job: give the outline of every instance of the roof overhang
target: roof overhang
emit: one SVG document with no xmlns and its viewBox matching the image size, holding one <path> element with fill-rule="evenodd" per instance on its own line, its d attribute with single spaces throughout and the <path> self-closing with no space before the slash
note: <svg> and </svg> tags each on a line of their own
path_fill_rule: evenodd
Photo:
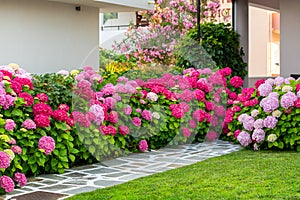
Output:
<svg viewBox="0 0 300 200">
<path fill-rule="evenodd" d="M 78 6 L 82 5 L 83 6 L 87 6 L 96 7 L 100 9 L 100 12 L 132 12 L 140 10 L 153 10 L 154 8 L 154 1 L 150 0 L 47 0 L 49 1 L 53 1 L 62 3 L 73 4 Z"/>
<path fill-rule="evenodd" d="M 280 9 L 280 0 L 249 0 L 249 4 L 253 6 L 254 6 L 267 9 L 277 11 L 281 10 Z"/>
</svg>

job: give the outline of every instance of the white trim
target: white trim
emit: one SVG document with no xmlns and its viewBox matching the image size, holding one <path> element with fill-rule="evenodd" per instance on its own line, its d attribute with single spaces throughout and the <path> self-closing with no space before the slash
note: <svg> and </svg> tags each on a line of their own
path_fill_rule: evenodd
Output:
<svg viewBox="0 0 300 200">
<path fill-rule="evenodd" d="M 254 3 L 249 3 L 249 6 L 255 7 L 268 10 L 280 13 L 280 10 L 279 9 L 275 9 L 271 7 L 266 6 Z"/>
</svg>

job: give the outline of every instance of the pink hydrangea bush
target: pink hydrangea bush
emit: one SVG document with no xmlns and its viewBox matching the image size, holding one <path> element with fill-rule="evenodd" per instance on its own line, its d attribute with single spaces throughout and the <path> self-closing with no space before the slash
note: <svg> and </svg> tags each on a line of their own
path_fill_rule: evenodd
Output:
<svg viewBox="0 0 300 200">
<path fill-rule="evenodd" d="M 149 149 L 158 148 L 168 144 L 177 144 L 186 142 L 195 139 L 201 142 L 205 137 L 207 133 L 207 140 L 214 140 L 218 138 L 224 124 L 225 128 L 233 116 L 227 118 L 228 123 L 221 123 L 225 117 L 227 100 L 232 104 L 238 98 L 237 94 L 243 85 L 243 80 L 237 77 L 229 78 L 232 72 L 229 67 L 221 70 L 215 71 L 208 69 L 190 69 L 184 70 L 183 75 L 164 74 L 158 78 L 153 78 L 146 80 L 137 79 L 133 80 L 124 77 L 120 77 L 116 84 L 94 81 L 89 78 L 94 75 L 90 70 L 85 69 L 75 77 L 76 82 L 75 93 L 77 95 L 74 103 L 82 106 L 74 109 L 72 113 L 77 129 L 81 130 L 78 134 L 83 143 L 87 141 L 86 146 L 92 154 L 100 157 L 101 159 L 108 155 L 111 156 L 117 151 L 111 146 L 117 146 L 119 150 L 132 151 L 140 150 L 139 145 L 139 138 L 144 138 L 147 142 Z M 110 145 L 109 153 L 104 153 L 105 151 L 99 141 L 99 136 L 102 141 L 115 145 Z M 231 91 L 227 86 L 235 89 Z M 249 95 L 246 90 L 244 96 Z M 240 110 L 236 106 L 235 111 Z"/>
<path fill-rule="evenodd" d="M 299 111 L 300 93 L 300 80 L 296 80 L 290 77 L 291 78 L 276 77 L 275 79 L 259 80 L 255 83 L 255 88 L 244 88 L 240 95 L 238 93 L 236 100 L 232 102 L 232 106 L 227 110 L 227 114 L 226 116 L 229 130 L 228 135 L 235 138 L 242 146 L 255 148 L 255 150 L 262 149 L 271 149 L 269 148 L 295 150 L 300 151 L 300 141 L 298 124 L 300 109 Z"/>
<path fill-rule="evenodd" d="M 10 170 L 14 162 L 14 160 L 16 156 L 16 154 L 21 154 L 22 150 L 22 148 L 18 146 L 14 145 L 15 143 L 16 145 L 16 140 L 13 139 L 6 135 L 2 134 L 1 136 L 0 134 L 0 194 L 10 193 L 14 190 L 16 186 L 18 186 L 22 187 L 26 185 L 27 181 L 26 177 L 23 173 L 17 172 L 13 172 Z"/>
<path fill-rule="evenodd" d="M 76 157 L 70 152 L 78 152 L 73 143 L 74 139 L 71 135 L 70 131 L 74 125 L 72 116 L 70 115 L 69 106 L 64 104 L 52 108 L 49 104 L 49 99 L 46 92 L 39 92 L 35 91 L 34 82 L 34 78 L 28 73 L 15 64 L 11 64 L 6 66 L 0 66 L 0 111 L 1 109 L 0 126 L 1 130 L 3 130 L 0 134 L 0 154 L 1 158 L 0 165 L 5 171 L 2 173 L 11 179 L 4 177 L 2 181 L 1 186 L 4 192 L 11 191 L 12 185 L 10 179 L 13 181 L 15 186 L 24 186 L 26 183 L 25 175 L 36 175 L 42 172 L 57 172 L 62 173 L 64 168 L 68 168 L 68 164 L 70 156 L 74 162 Z M 47 155 L 54 151 L 55 146 L 53 145 L 56 141 L 60 141 L 63 145 L 58 148 L 56 154 L 52 153 L 53 159 L 57 160 L 56 166 L 51 166 L 51 159 L 46 159 Z M 42 138 L 46 135 L 51 136 L 52 140 L 46 141 Z M 13 138 L 8 141 L 7 137 Z M 68 151 L 62 154 L 61 151 Z M 6 144 L 2 143 L 1 140 L 2 139 Z M 17 138 L 18 140 L 12 139 Z M 35 159 L 37 157 L 40 159 Z"/>
</svg>

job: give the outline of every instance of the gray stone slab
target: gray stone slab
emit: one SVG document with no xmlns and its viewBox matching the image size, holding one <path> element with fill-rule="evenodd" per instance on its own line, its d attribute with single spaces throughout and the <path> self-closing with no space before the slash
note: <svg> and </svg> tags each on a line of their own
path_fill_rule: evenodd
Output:
<svg viewBox="0 0 300 200">
<path fill-rule="evenodd" d="M 81 170 L 79 171 L 83 170 L 96 168 L 96 166 L 92 165 L 83 165 L 85 166 L 80 166 L 72 168 L 70 170 L 74 171 L 78 171 Z"/>
<path fill-rule="evenodd" d="M 65 174 L 64 176 L 72 178 L 77 178 L 87 176 L 87 174 L 86 173 L 74 172 L 75 173 Z"/>
<path fill-rule="evenodd" d="M 127 175 L 129 176 L 124 176 L 118 179 L 121 180 L 128 181 L 139 178 L 146 176 L 148 175 L 136 173 L 135 174 Z"/>
<path fill-rule="evenodd" d="M 87 185 L 87 181 L 79 180 L 75 180 L 77 179 L 73 180 L 74 179 L 64 182 L 63 183 L 63 184 L 72 185 L 78 185 L 76 186 L 81 185 Z"/>
<path fill-rule="evenodd" d="M 113 160 L 109 160 L 102 162 L 102 164 L 109 167 L 123 165 L 123 164 L 127 164 L 129 162 L 127 161 L 117 159 Z"/>
<path fill-rule="evenodd" d="M 69 194 L 75 194 L 73 195 L 87 192 L 89 192 L 93 191 L 100 188 L 89 186 L 85 186 L 83 187 L 82 187 L 70 190 L 69 190 L 63 192 Z"/>
<path fill-rule="evenodd" d="M 188 161 L 184 162 L 186 161 L 181 161 L 181 159 L 176 157 L 167 157 L 163 158 L 158 158 L 154 159 L 155 162 L 168 163 L 172 163 L 176 162 L 179 163 L 177 162 L 187 163 L 191 163 L 191 161 Z"/>
<path fill-rule="evenodd" d="M 59 180 L 57 181 L 62 180 L 66 179 L 65 178 L 65 177 L 58 176 L 54 174 L 43 174 L 45 175 L 40 175 L 39 178 L 44 178 L 54 180 Z"/>
<path fill-rule="evenodd" d="M 46 179 L 42 181 L 39 183 L 43 183 L 45 185 L 51 185 L 59 183 L 58 182 L 58 180 L 50 180 Z M 65 180 L 65 179 L 66 178 L 62 179 Z M 55 177 L 55 176 L 54 175 L 54 177 Z"/>
<path fill-rule="evenodd" d="M 94 184 L 94 185 L 99 186 L 107 187 L 117 185 L 125 182 L 126 181 L 121 181 L 107 180 L 97 180 L 99 181 L 95 181 Z"/>
<path fill-rule="evenodd" d="M 118 172 L 120 171 L 115 169 L 109 168 L 99 168 L 97 169 L 91 170 L 87 170 L 84 172 L 91 174 L 104 174 L 109 173 Z"/>
<path fill-rule="evenodd" d="M 149 158 L 151 156 L 146 154 L 148 153 L 141 153 L 137 154 L 138 153 L 134 154 L 133 154 L 125 158 L 128 159 L 140 159 L 144 160 Z"/>
<path fill-rule="evenodd" d="M 125 172 L 120 172 L 120 173 L 106 174 L 102 176 L 107 177 L 121 177 L 125 175 L 129 175 L 131 173 Z"/>
<path fill-rule="evenodd" d="M 36 183 L 34 182 L 29 182 L 31 183 L 27 183 L 26 186 L 33 187 L 37 188 L 45 186 L 47 184 L 41 184 L 37 182 Z"/>
<path fill-rule="evenodd" d="M 40 189 L 51 191 L 58 191 L 68 189 L 73 187 L 75 186 L 62 184 L 56 184 L 58 185 L 49 186 L 41 187 Z"/>
</svg>

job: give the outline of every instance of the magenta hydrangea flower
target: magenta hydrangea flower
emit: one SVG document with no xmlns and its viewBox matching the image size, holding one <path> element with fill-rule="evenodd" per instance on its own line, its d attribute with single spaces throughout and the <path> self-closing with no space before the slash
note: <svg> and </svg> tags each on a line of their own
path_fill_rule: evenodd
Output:
<svg viewBox="0 0 300 200">
<path fill-rule="evenodd" d="M 252 140 L 257 143 L 263 142 L 265 138 L 265 133 L 263 129 L 255 129 L 253 132 L 252 136 Z"/>
<path fill-rule="evenodd" d="M 23 127 L 30 130 L 36 129 L 36 125 L 34 121 L 30 119 L 26 119 L 22 124 L 22 128 Z"/>
<path fill-rule="evenodd" d="M 204 111 L 200 109 L 199 109 L 195 111 L 194 111 L 192 115 L 194 117 L 192 118 L 199 122 L 203 122 L 207 117 L 207 113 Z"/>
<path fill-rule="evenodd" d="M 281 106 L 286 109 L 287 109 L 292 106 L 293 106 L 295 101 L 297 100 L 297 95 L 296 97 L 295 93 L 291 92 L 288 92 L 282 96 L 280 102 Z"/>
<path fill-rule="evenodd" d="M 18 183 L 19 183 L 20 187 L 22 187 L 26 185 L 27 181 L 25 174 L 17 172 L 16 172 L 14 176 L 14 180 Z"/>
<path fill-rule="evenodd" d="M 115 111 L 111 111 L 111 112 L 108 117 L 108 121 L 114 124 L 117 124 L 119 120 L 118 115 L 119 114 Z"/>
<path fill-rule="evenodd" d="M 6 97 L 5 95 L 6 101 L 4 105 L 1 104 L 5 110 L 15 105 L 14 104 L 14 103 L 16 99 L 17 98 L 10 95 L 6 95 Z"/>
<path fill-rule="evenodd" d="M 7 119 L 5 124 L 4 127 L 7 131 L 12 131 L 16 126 L 15 122 L 13 122 L 15 121 L 11 119 Z"/>
<path fill-rule="evenodd" d="M 272 85 L 265 82 L 266 83 L 262 84 L 258 87 L 258 90 L 260 94 L 260 96 L 264 96 L 263 97 L 270 95 L 268 94 L 272 92 Z"/>
<path fill-rule="evenodd" d="M 179 119 L 183 117 L 185 113 L 184 112 L 181 106 L 182 105 L 176 104 L 172 104 L 169 109 L 172 111 L 172 116 L 174 116 L 174 117 Z"/>
<path fill-rule="evenodd" d="M 24 99 L 25 103 L 24 107 L 25 106 L 31 106 L 34 102 L 34 100 L 32 96 L 26 92 L 23 92 L 19 94 L 19 97 Z"/>
<path fill-rule="evenodd" d="M 52 108 L 48 105 L 42 102 L 43 103 L 35 104 L 33 107 L 33 111 L 34 115 L 38 115 L 41 114 L 48 116 L 50 116 L 52 113 Z"/>
<path fill-rule="evenodd" d="M 42 93 L 38 94 L 35 96 L 42 102 L 47 102 L 48 100 L 48 96 L 46 94 Z"/>
<path fill-rule="evenodd" d="M 188 138 L 189 136 L 190 138 L 191 133 L 190 129 L 189 129 L 185 127 L 182 129 L 183 136 Z"/>
<path fill-rule="evenodd" d="M 111 109 L 114 108 L 115 103 L 117 103 L 117 100 L 112 97 L 108 97 L 104 99 L 104 104 L 107 108 Z"/>
<path fill-rule="evenodd" d="M 141 126 L 141 119 L 138 117 L 133 117 L 132 122 L 135 126 Z"/>
<path fill-rule="evenodd" d="M 4 175 L 0 177 L 0 187 L 4 189 L 5 191 L 5 192 L 9 193 L 13 191 L 15 187 L 15 185 L 13 181 L 9 176 Z"/>
<path fill-rule="evenodd" d="M 213 140 L 217 139 L 218 135 L 215 131 L 209 131 L 206 136 L 206 137 L 209 141 L 213 141 Z"/>
<path fill-rule="evenodd" d="M 151 111 L 147 110 L 143 110 L 141 114 L 142 115 L 142 119 L 143 118 L 146 120 L 151 121 L 152 119 L 152 115 Z"/>
<path fill-rule="evenodd" d="M 235 76 L 230 79 L 230 83 L 233 87 L 238 88 L 242 87 L 243 85 L 243 79 L 242 78 L 238 76 Z"/>
<path fill-rule="evenodd" d="M 119 133 L 122 135 L 127 135 L 130 131 L 130 129 L 125 125 L 120 125 L 119 128 Z"/>
<path fill-rule="evenodd" d="M 267 129 L 268 128 L 272 129 L 276 127 L 278 120 L 277 121 L 276 117 L 272 116 L 268 116 L 264 121 L 264 125 Z"/>
<path fill-rule="evenodd" d="M 136 108 L 136 110 L 135 111 L 139 113 L 143 112 L 142 111 L 140 108 Z"/>
<path fill-rule="evenodd" d="M 246 146 L 247 146 L 252 143 L 252 141 L 249 133 L 245 131 L 243 131 L 239 133 L 237 137 L 237 139 L 240 143 L 241 145 L 245 147 Z"/>
<path fill-rule="evenodd" d="M 10 159 L 9 157 L 5 152 L 1 151 L 0 152 L 0 169 L 5 169 L 9 167 L 10 163 Z"/>
<path fill-rule="evenodd" d="M 187 89 L 183 91 L 182 92 L 179 96 L 180 99 L 185 102 L 189 102 L 193 100 L 194 98 L 194 92 L 188 89 Z"/>
<path fill-rule="evenodd" d="M 218 71 L 221 75 L 225 77 L 226 76 L 227 76 L 231 75 L 232 71 L 230 67 L 226 67 L 226 68 L 221 69 Z M 211 73 L 210 71 L 209 75 Z M 206 69 L 208 69 L 207 67 Z"/>
<path fill-rule="evenodd" d="M 58 121 L 61 121 L 66 122 L 68 118 L 69 117 L 67 112 L 65 110 L 61 110 L 60 109 L 56 110 L 51 114 L 52 118 Z"/>
<path fill-rule="evenodd" d="M 35 122 L 37 127 L 41 127 L 42 128 L 51 126 L 50 125 L 50 121 L 49 116 L 43 115 L 44 114 L 39 114 L 34 117 L 34 122 Z"/>
<path fill-rule="evenodd" d="M 115 88 L 113 84 L 109 83 L 103 87 L 101 91 L 105 96 L 107 96 L 111 95 L 115 93 Z"/>
<path fill-rule="evenodd" d="M 55 142 L 53 138 L 49 136 L 44 136 L 42 137 L 41 137 L 38 143 L 38 148 L 44 150 L 46 155 L 50 154 L 55 148 Z"/>
<path fill-rule="evenodd" d="M 148 144 L 146 140 L 141 140 L 139 143 L 139 147 L 140 151 L 145 152 L 148 148 Z"/>
<path fill-rule="evenodd" d="M 242 131 L 240 130 L 236 130 L 234 133 L 234 137 L 237 138 L 238 136 Z"/>
<path fill-rule="evenodd" d="M 15 153 L 19 154 L 19 156 L 22 152 L 22 148 L 18 146 L 14 145 L 12 147 L 11 145 L 11 150 Z"/>
<path fill-rule="evenodd" d="M 131 106 L 128 105 L 127 107 L 123 108 L 123 111 L 125 115 L 130 115 L 132 113 L 132 109 Z"/>
<path fill-rule="evenodd" d="M 194 120 L 190 120 L 189 123 L 190 128 L 196 128 L 197 126 L 197 122 Z"/>
<path fill-rule="evenodd" d="M 67 104 L 60 104 L 58 107 L 59 110 L 63 110 L 67 112 L 68 112 L 70 108 L 69 107 Z"/>
<path fill-rule="evenodd" d="M 100 128 L 99 128 L 102 134 L 107 135 L 112 134 L 110 135 L 115 135 L 116 133 L 117 132 L 115 127 L 110 125 L 106 126 L 100 126 Z"/>
</svg>

